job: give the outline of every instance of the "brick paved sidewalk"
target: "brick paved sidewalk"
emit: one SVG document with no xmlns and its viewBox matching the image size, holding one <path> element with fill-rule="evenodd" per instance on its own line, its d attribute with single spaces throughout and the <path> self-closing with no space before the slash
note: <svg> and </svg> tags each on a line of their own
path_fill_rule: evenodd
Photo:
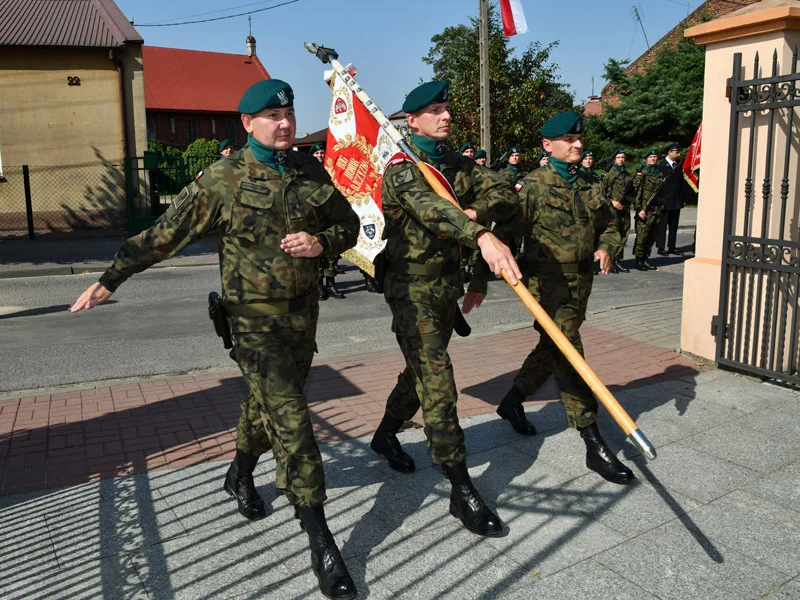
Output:
<svg viewBox="0 0 800 600">
<path fill-rule="evenodd" d="M 142 382 L 0 401 L 0 495 L 75 484 L 102 478 L 230 459 L 235 449 L 235 429 L 246 388 L 237 371 L 222 374 L 161 378 L 143 378 Z M 372 432 L 382 417 L 385 402 L 404 364 L 399 350 L 316 362 L 306 386 L 317 438 L 320 442 L 363 436 Z M 491 413 L 510 386 L 514 374 L 539 337 L 531 327 L 516 331 L 477 338 L 455 339 L 450 348 L 460 395 L 458 408 L 461 417 Z M 647 385 L 701 371 L 706 367 L 669 350 L 585 325 L 581 330 L 588 362 L 611 391 Z M 559 395 L 552 379 L 529 403 L 557 401 Z M 419 413 L 413 421 L 421 426 L 422 421 Z"/>
</svg>

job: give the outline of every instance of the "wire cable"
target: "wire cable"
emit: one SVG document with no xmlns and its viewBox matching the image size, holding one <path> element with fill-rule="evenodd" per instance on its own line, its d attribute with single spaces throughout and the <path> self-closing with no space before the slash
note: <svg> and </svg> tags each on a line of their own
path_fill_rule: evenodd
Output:
<svg viewBox="0 0 800 600">
<path fill-rule="evenodd" d="M 251 11 L 219 17 L 197 20 L 163 24 L 157 24 L 153 23 L 149 24 L 134 24 L 135 28 L 144 27 L 166 27 L 209 22 L 223 20 L 248 15 L 262 12 L 295 3 L 301 0 L 288 0 L 288 1 L 272 6 Z"/>
<path fill-rule="evenodd" d="M 188 15 L 179 18 L 183 19 L 191 19 L 191 18 L 209 15 L 223 13 L 238 9 L 270 3 L 276 0 L 262 0 L 258 2 L 253 2 L 246 4 L 229 7 L 220 10 L 210 11 Z M 151 26 L 164 23 L 172 20 L 175 18 L 168 18 L 160 21 L 159 20 L 143 26 Z"/>
</svg>

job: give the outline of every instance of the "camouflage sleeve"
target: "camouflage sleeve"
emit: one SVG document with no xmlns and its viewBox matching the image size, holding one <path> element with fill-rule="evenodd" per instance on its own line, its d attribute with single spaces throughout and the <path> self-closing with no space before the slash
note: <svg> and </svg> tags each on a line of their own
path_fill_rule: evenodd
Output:
<svg viewBox="0 0 800 600">
<path fill-rule="evenodd" d="M 609 202 L 614 199 L 613 195 L 613 188 L 617 173 L 613 170 L 608 172 L 601 182 L 601 186 L 602 196 L 608 200 Z"/>
<path fill-rule="evenodd" d="M 388 168 L 384 177 L 384 183 L 389 185 L 393 191 L 393 195 L 404 211 L 408 214 L 424 229 L 434 235 L 447 239 L 455 240 L 476 249 L 478 235 L 487 229 L 473 221 L 458 208 L 434 192 L 425 179 L 421 171 L 412 164 L 404 162 L 398 165 L 393 165 Z"/>
<path fill-rule="evenodd" d="M 212 228 L 219 224 L 221 209 L 221 199 L 219 193 L 210 193 L 204 185 L 211 182 L 205 180 L 211 176 L 207 175 L 191 183 L 178 194 L 167 211 L 156 222 L 152 227 L 127 240 L 115 256 L 112 264 L 103 274 L 99 280 L 104 287 L 113 292 L 130 277 L 161 261 L 168 259 L 199 239 Z"/>
<path fill-rule="evenodd" d="M 611 253 L 617 249 L 622 242 L 620 234 L 617 225 L 617 220 L 612 206 L 608 203 L 602 203 L 602 209 L 606 213 L 602 216 L 605 218 L 606 225 L 598 237 L 597 246 L 596 250 L 604 250 Z M 597 190 L 600 192 L 603 190 Z"/>
<path fill-rule="evenodd" d="M 514 246 L 516 241 L 524 232 L 528 217 L 529 211 L 527 207 L 527 187 L 524 183 L 517 197 L 515 209 L 507 213 L 497 220 L 492 232 L 504 243 L 510 247 Z M 472 278 L 468 287 L 468 291 L 484 294 L 488 292 L 488 280 L 491 273 L 488 265 L 481 255 L 479 255 L 473 268 Z M 519 249 L 520 248 L 512 248 L 512 252 Z"/>
<path fill-rule="evenodd" d="M 472 171 L 472 175 L 474 183 L 474 189 L 477 199 L 470 207 L 476 211 L 477 221 L 481 223 L 498 222 L 513 218 L 514 214 L 518 217 L 520 211 L 518 195 L 513 187 L 509 184 L 507 179 L 490 169 L 476 164 Z"/>
<path fill-rule="evenodd" d="M 318 233 L 323 234 L 328 242 L 328 247 L 321 255 L 332 258 L 355 246 L 358 237 L 360 226 L 360 219 L 347 200 L 338 190 L 335 189 L 330 197 L 322 206 L 323 216 L 325 229 Z"/>
<path fill-rule="evenodd" d="M 634 209 L 636 213 L 644 210 L 643 195 L 645 175 L 641 173 L 637 173 L 635 177 L 633 185 L 634 205 Z"/>
</svg>

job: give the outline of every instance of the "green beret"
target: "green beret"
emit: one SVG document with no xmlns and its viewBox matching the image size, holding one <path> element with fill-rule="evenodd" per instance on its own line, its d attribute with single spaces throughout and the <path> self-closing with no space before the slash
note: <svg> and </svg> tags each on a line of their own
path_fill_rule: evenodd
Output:
<svg viewBox="0 0 800 600">
<path fill-rule="evenodd" d="M 460 155 L 461 154 L 468 149 L 473 149 L 474 151 L 475 147 L 472 142 L 466 142 L 460 146 L 458 151 Z"/>
<path fill-rule="evenodd" d="M 475 153 L 474 158 L 474 159 L 485 158 L 487 157 L 487 154 L 485 150 L 481 149 Z"/>
<path fill-rule="evenodd" d="M 325 143 L 321 142 L 317 142 L 311 147 L 310 151 L 311 155 L 320 150 L 325 150 Z"/>
<path fill-rule="evenodd" d="M 270 79 L 261 81 L 253 85 L 245 92 L 238 105 L 237 109 L 240 113 L 252 115 L 269 108 L 282 108 L 293 107 L 293 101 L 294 97 L 292 88 L 286 82 L 276 79 Z"/>
<path fill-rule="evenodd" d="M 587 156 L 589 157 L 593 157 L 593 152 L 591 151 L 585 151 L 582 153 L 581 160 L 582 160 L 586 158 Z"/>
<path fill-rule="evenodd" d="M 520 149 L 516 146 L 511 146 L 513 147 L 509 148 L 508 153 L 510 155 L 516 153 L 521 153 Z"/>
<path fill-rule="evenodd" d="M 653 155 L 658 156 L 658 154 L 655 148 L 651 149 L 645 153 L 643 158 L 646 160 L 649 156 Z"/>
<path fill-rule="evenodd" d="M 449 82 L 445 80 L 435 80 L 420 85 L 410 92 L 407 96 L 402 106 L 402 110 L 407 113 L 413 113 L 418 111 L 433 103 L 448 101 L 449 93 Z"/>
<path fill-rule="evenodd" d="M 569 134 L 582 134 L 584 131 L 584 124 L 583 117 L 573 112 L 562 112 L 549 119 L 541 128 L 541 135 L 545 138 L 554 138 Z"/>
<path fill-rule="evenodd" d="M 534 162 L 538 164 L 542 159 L 549 156 L 548 152 L 544 151 L 541 151 L 536 157 Z"/>
<path fill-rule="evenodd" d="M 612 156 L 612 159 L 616 158 L 617 155 L 621 154 L 625 155 L 626 153 L 624 149 L 622 148 L 617 148 L 614 152 Z"/>
<path fill-rule="evenodd" d="M 228 147 L 232 147 L 231 141 L 228 139 L 224 139 L 224 140 L 220 142 L 218 152 L 221 152 L 220 153 Z"/>
</svg>

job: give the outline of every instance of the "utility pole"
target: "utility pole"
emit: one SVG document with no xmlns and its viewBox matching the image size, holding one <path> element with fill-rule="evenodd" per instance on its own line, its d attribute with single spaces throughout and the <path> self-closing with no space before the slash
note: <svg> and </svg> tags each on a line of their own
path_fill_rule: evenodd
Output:
<svg viewBox="0 0 800 600">
<path fill-rule="evenodd" d="M 491 130 L 489 64 L 489 34 L 488 11 L 488 0 L 479 0 L 479 57 L 480 79 L 480 144 L 487 154 L 487 165 L 491 163 Z"/>
<path fill-rule="evenodd" d="M 648 49 L 650 48 L 650 45 L 645 32 L 642 21 L 637 8 L 636 6 L 633 6 L 633 9 L 635 17 L 638 21 L 642 30 Z"/>
</svg>

